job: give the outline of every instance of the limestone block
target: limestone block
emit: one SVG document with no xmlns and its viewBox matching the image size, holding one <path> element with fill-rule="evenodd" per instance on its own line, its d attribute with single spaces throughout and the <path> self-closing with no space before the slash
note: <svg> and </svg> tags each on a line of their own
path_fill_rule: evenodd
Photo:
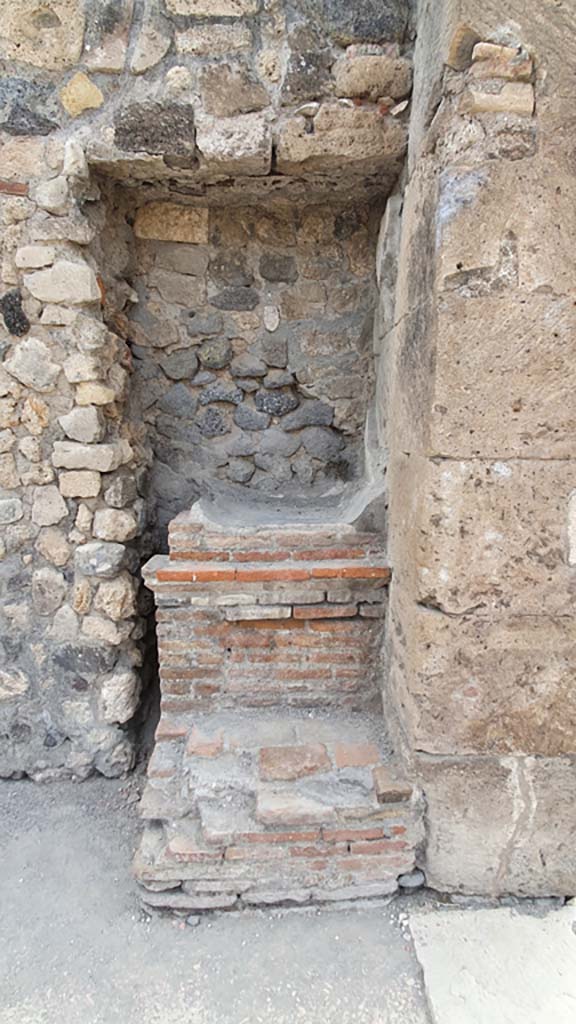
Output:
<svg viewBox="0 0 576 1024">
<path fill-rule="evenodd" d="M 427 807 L 427 841 L 425 871 L 429 886 L 442 891 L 499 895 L 512 892 L 525 896 L 561 896 L 575 891 L 576 879 L 573 852 L 576 835 L 576 774 L 573 758 L 506 758 L 456 759 L 418 757 L 417 768 Z"/>
<path fill-rule="evenodd" d="M 76 399 L 77 405 L 82 407 L 91 405 L 100 406 L 107 405 L 113 402 L 116 397 L 116 393 L 114 389 L 101 383 L 95 382 L 81 382 L 76 389 Z"/>
<path fill-rule="evenodd" d="M 106 676 L 102 682 L 99 698 L 99 713 L 103 721 L 111 723 L 117 722 L 122 724 L 130 719 L 137 709 L 141 686 L 139 677 L 134 670 L 127 669 L 123 671 L 117 671 Z"/>
<path fill-rule="evenodd" d="M 3 364 L 5 369 L 23 385 L 39 392 L 48 392 L 53 390 L 61 368 L 49 358 L 51 354 L 47 345 L 39 339 L 28 337 L 15 346 L 10 356 Z"/>
<path fill-rule="evenodd" d="M 318 171 L 348 170 L 360 173 L 375 172 L 380 169 L 397 166 L 404 153 L 406 144 L 405 129 L 400 123 L 392 118 L 383 117 L 377 110 L 367 107 L 346 107 L 339 104 L 323 104 L 314 120 L 314 132 L 310 133 L 307 126 L 306 118 L 296 116 L 288 119 L 281 128 L 278 142 L 277 161 L 278 172 L 285 174 Z"/>
<path fill-rule="evenodd" d="M 127 621 L 115 623 L 108 619 L 94 615 L 90 615 L 85 617 L 82 623 L 82 633 L 90 639 L 109 644 L 113 646 L 118 646 L 124 643 L 129 639 L 133 626 L 132 621 Z"/>
<path fill-rule="evenodd" d="M 408 60 L 382 55 L 368 55 L 350 56 L 346 55 L 337 61 L 333 70 L 336 94 L 342 97 L 368 97 L 374 100 L 383 97 L 402 98 L 410 92 L 411 84 L 411 66 Z"/>
<path fill-rule="evenodd" d="M 99 379 L 103 374 L 101 361 L 97 356 L 81 353 L 75 353 L 67 358 L 63 364 L 63 370 L 67 380 L 71 383 L 77 383 Z"/>
<path fill-rule="evenodd" d="M 4 453 L 0 455 L 0 487 L 7 490 L 14 489 L 18 487 L 20 483 L 20 478 L 14 457 L 11 453 Z"/>
<path fill-rule="evenodd" d="M 32 578 L 32 599 L 34 608 L 37 613 L 44 616 L 52 614 L 59 608 L 63 601 L 67 590 L 67 585 L 62 573 L 47 567 L 34 572 Z"/>
<path fill-rule="evenodd" d="M 138 522 L 135 516 L 130 512 L 123 510 L 109 508 L 97 510 L 94 517 L 93 528 L 94 537 L 107 541 L 124 542 L 134 538 L 138 531 Z"/>
<path fill-rule="evenodd" d="M 71 553 L 71 547 L 67 541 L 63 532 L 59 529 L 52 527 L 41 530 L 36 542 L 35 547 L 41 556 L 58 567 L 64 566 L 69 560 Z"/>
<path fill-rule="evenodd" d="M 68 438 L 81 443 L 93 443 L 101 441 L 105 432 L 105 423 L 99 408 L 92 406 L 74 408 L 71 412 L 59 417 L 59 422 Z"/>
<path fill-rule="evenodd" d="M 404 601 L 393 593 L 391 603 L 391 630 L 400 629 L 406 640 L 396 639 L 392 678 L 406 709 L 406 721 L 414 748 L 429 754 L 531 754 L 551 756 L 575 752 L 576 696 L 572 682 L 576 668 L 576 642 L 572 618 L 535 615 L 485 617 L 480 611 L 454 616 Z"/>
<path fill-rule="evenodd" d="M 272 138 L 270 128 L 264 117 L 257 114 L 246 114 L 239 117 L 216 119 L 203 115 L 198 115 L 197 124 L 196 143 L 202 159 L 202 165 L 206 170 L 226 174 L 264 175 L 270 171 L 272 156 Z"/>
<path fill-rule="evenodd" d="M 420 495 L 417 534 L 405 539 L 410 548 L 407 557 L 415 563 L 417 601 L 451 615 L 459 615 L 476 608 L 484 614 L 574 615 L 574 586 L 576 577 L 569 560 L 569 511 L 576 476 L 570 462 L 559 460 L 530 460 L 490 461 L 478 458 L 474 460 L 427 460 L 418 464 Z"/>
<path fill-rule="evenodd" d="M 70 202 L 70 198 L 67 180 L 64 176 L 58 176 L 45 181 L 43 181 L 37 184 L 31 193 L 32 197 L 39 207 L 48 212 L 58 216 L 66 213 Z"/>
<path fill-rule="evenodd" d="M 259 0 L 167 0 L 166 5 L 168 11 L 173 14 L 186 16 L 207 17 L 213 18 L 220 17 L 240 17 L 257 13 L 259 6 Z"/>
<path fill-rule="evenodd" d="M 55 250 L 53 246 L 33 245 L 28 245 L 22 247 L 17 250 L 15 257 L 16 266 L 21 269 L 34 269 L 49 266 L 54 262 Z"/>
<path fill-rule="evenodd" d="M 220 24 L 212 23 L 208 25 L 197 25 L 176 34 L 176 48 L 178 52 L 187 55 L 215 57 L 251 49 L 252 45 L 252 33 L 247 25 L 231 23 Z"/>
<path fill-rule="evenodd" d="M 221 117 L 232 117 L 261 110 L 267 106 L 270 101 L 267 91 L 257 78 L 243 67 L 230 65 L 225 64 L 209 64 L 204 67 L 200 76 L 200 85 L 205 114 Z"/>
<path fill-rule="evenodd" d="M 154 202 L 146 205 L 138 210 L 135 221 L 134 230 L 136 237 L 199 244 L 206 244 L 208 240 L 208 208 L 199 208 L 164 202 Z"/>
<path fill-rule="evenodd" d="M 135 586 L 133 578 L 126 572 L 114 579 L 104 581 L 99 585 L 93 606 L 109 618 L 115 621 L 128 618 L 136 613 L 135 598 Z"/>
<path fill-rule="evenodd" d="M 464 113 L 473 114 L 489 113 L 494 114 L 505 113 L 531 117 L 534 110 L 534 90 L 532 84 L 521 82 L 509 82 L 504 85 L 499 93 L 482 92 L 471 88 L 464 94 L 461 104 L 461 108 Z"/>
<path fill-rule="evenodd" d="M 0 701 L 12 700 L 25 694 L 28 690 L 30 686 L 30 682 L 27 676 L 22 672 L 18 670 L 9 672 L 0 670 Z"/>
<path fill-rule="evenodd" d="M 27 182 L 30 178 L 38 176 L 45 168 L 44 156 L 45 142 L 43 138 L 14 138 L 2 143 L 1 153 L 2 157 L 2 180 L 16 183 Z"/>
<path fill-rule="evenodd" d="M 530 81 L 533 71 L 533 62 L 527 52 L 521 48 L 507 46 L 484 42 L 478 42 L 471 53 L 473 62 L 470 73 L 474 78 L 481 79 L 501 78 L 518 81 Z"/>
<path fill-rule="evenodd" d="M 53 267 L 25 276 L 25 284 L 33 296 L 43 302 L 72 304 L 76 305 L 100 302 L 101 295 L 94 272 L 87 264 L 62 260 L 55 263 Z"/>
<path fill-rule="evenodd" d="M 57 468 L 72 469 L 84 469 L 95 470 L 99 472 L 109 472 L 130 461 L 133 454 L 129 444 L 124 439 L 115 443 L 87 445 L 71 442 L 54 442 L 52 461 Z"/>
<path fill-rule="evenodd" d="M 84 30 L 84 6 L 81 0 L 52 0 L 48 6 L 39 5 L 37 0 L 4 0 L 2 7 L 2 33 L 0 37 L 0 57 L 25 63 L 49 70 L 57 70 L 74 65 L 81 58 Z"/>
<path fill-rule="evenodd" d="M 104 101 L 104 96 L 96 84 L 83 72 L 77 72 L 60 91 L 60 100 L 67 113 L 72 117 L 76 117 L 82 114 L 86 110 L 99 108 Z"/>
<path fill-rule="evenodd" d="M 32 519 L 35 524 L 39 526 L 48 526 L 55 525 L 68 515 L 68 508 L 59 491 L 57 485 L 49 484 L 45 486 L 36 487 L 34 491 L 32 510 Z"/>
<path fill-rule="evenodd" d="M 81 498 L 88 498 L 95 497 L 99 494 L 101 485 L 101 478 L 100 473 L 87 470 L 77 470 L 59 474 L 59 487 L 60 491 L 64 497 Z"/>
<path fill-rule="evenodd" d="M 159 63 L 169 50 L 172 40 L 172 28 L 169 21 L 161 15 L 153 5 L 149 5 L 137 38 L 130 63 L 130 69 L 133 74 L 142 74 Z"/>
</svg>

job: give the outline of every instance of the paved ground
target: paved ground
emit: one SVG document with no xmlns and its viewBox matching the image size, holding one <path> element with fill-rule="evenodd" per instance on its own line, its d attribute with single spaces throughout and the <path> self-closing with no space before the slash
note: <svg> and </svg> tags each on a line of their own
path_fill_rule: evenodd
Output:
<svg viewBox="0 0 576 1024">
<path fill-rule="evenodd" d="M 447 908 L 429 898 L 347 910 L 266 912 L 208 918 L 194 928 L 168 918 L 150 917 L 140 910 L 130 876 L 130 862 L 137 826 L 135 815 L 138 779 L 126 783 L 97 779 L 85 783 L 42 786 L 24 782 L 0 783 L 0 1024 L 269 1024 L 573 1024 L 576 1020 L 576 908 L 525 904 L 516 909 Z"/>
<path fill-rule="evenodd" d="M 106 780 L 94 780 L 79 784 L 37 785 L 25 782 L 0 784 L 0 1024 L 207 1024 L 321 1024 L 429 1024 L 419 968 L 405 921 L 399 920 L 398 905 L 362 910 L 276 914 L 258 911 L 246 916 L 223 916 L 192 929 L 158 917 L 150 919 L 140 911 L 129 874 L 136 824 L 134 783 L 127 786 Z"/>
</svg>

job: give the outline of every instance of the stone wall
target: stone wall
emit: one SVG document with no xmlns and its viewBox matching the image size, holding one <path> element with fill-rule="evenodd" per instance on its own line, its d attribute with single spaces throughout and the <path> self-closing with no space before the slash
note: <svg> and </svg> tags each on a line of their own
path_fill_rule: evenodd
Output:
<svg viewBox="0 0 576 1024">
<path fill-rule="evenodd" d="M 206 490 L 242 501 L 242 490 L 257 497 L 299 497 L 309 501 L 327 493 L 336 493 L 362 478 L 364 426 L 372 395 L 372 320 L 375 217 L 369 207 L 236 208 L 190 208 L 203 218 L 198 230 L 188 235 L 192 244 L 176 241 L 166 221 L 166 203 L 143 205 L 135 217 L 134 287 L 139 297 L 130 327 L 135 368 L 131 391 L 135 410 L 139 406 L 155 456 L 149 500 L 159 527 Z"/>
<path fill-rule="evenodd" d="M 287 496 L 339 494 L 347 481 L 355 486 L 364 462 L 364 426 L 372 376 L 368 327 L 373 222 L 404 161 L 411 73 L 408 5 L 402 0 L 382 4 L 364 0 L 353 13 L 336 0 L 295 4 L 271 0 L 159 0 L 104 2 L 9 0 L 3 6 L 0 36 L 0 195 L 1 237 L 0 496 L 1 554 L 0 774 L 39 777 L 123 772 L 133 761 L 133 724 L 148 658 L 143 641 L 150 604 L 140 592 L 139 565 L 161 542 L 166 521 L 209 486 L 225 485 L 271 498 Z"/>
<path fill-rule="evenodd" d="M 565 5 L 507 3 L 504 25 L 502 4 L 421 3 L 406 187 L 403 196 L 394 330 L 388 332 L 384 419 L 390 456 L 390 552 L 393 575 L 390 604 L 390 696 L 397 708 L 398 734 L 425 792 L 428 810 L 427 872 L 430 883 L 440 889 L 487 893 L 566 894 L 574 891 L 576 721 L 572 685 L 574 666 L 573 556 L 570 539 L 574 481 L 574 396 L 570 378 L 575 356 L 573 117 L 569 97 L 571 15 Z"/>
</svg>

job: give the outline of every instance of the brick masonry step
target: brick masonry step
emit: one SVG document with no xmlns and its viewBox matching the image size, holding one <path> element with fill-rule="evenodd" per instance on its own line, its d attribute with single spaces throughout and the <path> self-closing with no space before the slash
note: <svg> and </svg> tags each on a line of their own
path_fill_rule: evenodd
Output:
<svg viewBox="0 0 576 1024">
<path fill-rule="evenodd" d="M 252 526 L 219 525 L 206 514 L 200 501 L 192 510 L 179 514 L 169 525 L 169 549 L 172 560 L 190 557 L 196 560 L 271 561 L 296 560 L 313 561 L 323 559 L 351 559 L 374 556 L 382 558 L 383 553 L 383 539 L 379 534 L 359 531 L 353 526 L 342 522 L 305 524 L 291 523 L 267 525 L 261 521 Z"/>
<path fill-rule="evenodd" d="M 342 560 L 296 561 L 262 564 L 232 561 L 225 564 L 207 565 L 206 562 L 186 560 L 174 565 L 167 556 L 156 556 L 143 566 L 142 572 L 147 586 L 154 590 L 157 584 L 166 583 L 186 584 L 191 583 L 232 582 L 254 583 L 267 582 L 298 582 L 310 580 L 338 579 L 347 580 L 367 580 L 376 579 L 388 581 L 392 573 L 388 566 L 357 559 L 350 562 Z"/>
<path fill-rule="evenodd" d="M 203 911 L 263 903 L 295 903 L 383 895 L 396 890 L 398 876 L 413 869 L 422 837 L 422 810 L 419 793 L 405 780 L 402 768 L 392 761 L 381 723 L 370 714 L 347 714 L 339 710 L 311 715 L 296 711 L 238 712 L 182 716 L 167 727 L 161 718 L 141 812 L 148 822 L 135 863 L 136 876 L 144 888 L 143 899 L 152 906 Z"/>
<path fill-rule="evenodd" d="M 157 610 L 157 627 L 163 719 L 167 725 L 170 715 L 229 707 L 299 706 L 306 707 L 346 707 L 357 710 L 375 706 L 378 699 L 382 624 L 380 619 L 366 619 L 362 615 L 330 617 L 332 605 L 317 605 L 321 617 L 297 618 L 258 618 L 227 621 L 225 608 L 170 607 Z"/>
</svg>

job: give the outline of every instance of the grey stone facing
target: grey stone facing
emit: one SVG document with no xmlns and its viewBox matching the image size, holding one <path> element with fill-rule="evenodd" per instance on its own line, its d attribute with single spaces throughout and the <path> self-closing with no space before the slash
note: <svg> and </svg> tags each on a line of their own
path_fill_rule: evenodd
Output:
<svg viewBox="0 0 576 1024">
<path fill-rule="evenodd" d="M 212 369 L 221 369 L 229 364 L 233 356 L 233 347 L 227 339 L 223 338 L 216 338 L 204 342 L 198 351 L 199 359 L 203 366 Z"/>
<path fill-rule="evenodd" d="M 283 391 L 258 391 L 254 398 L 256 409 L 261 412 L 269 413 L 271 415 L 281 417 L 294 410 L 298 407 L 299 399 L 296 393 L 290 389 Z"/>
<path fill-rule="evenodd" d="M 244 396 L 242 391 L 239 387 L 218 381 L 207 386 L 199 395 L 199 400 L 201 405 L 207 405 L 213 402 L 221 402 L 239 405 L 243 400 Z"/>
<path fill-rule="evenodd" d="M 194 350 L 186 349 L 178 350 L 164 357 L 160 360 L 160 364 L 167 376 L 174 380 L 179 380 L 188 379 L 194 376 L 198 367 L 198 356 Z"/>
<path fill-rule="evenodd" d="M 217 308 L 224 310 L 248 311 L 252 310 L 259 304 L 260 298 L 258 293 L 254 288 L 248 287 L 229 287 L 221 290 L 210 298 L 210 303 Z"/>
<path fill-rule="evenodd" d="M 235 410 L 234 417 L 234 421 L 237 426 L 248 431 L 257 430 L 255 431 L 264 430 L 270 425 L 270 416 L 264 412 L 258 411 L 244 402 Z"/>
<path fill-rule="evenodd" d="M 328 426 L 332 423 L 334 416 L 334 411 L 332 407 L 319 400 L 313 399 L 309 399 L 302 402 L 297 410 L 288 414 L 284 419 L 282 425 L 283 429 L 288 431 L 297 430 L 305 427 L 314 426 Z"/>
</svg>

